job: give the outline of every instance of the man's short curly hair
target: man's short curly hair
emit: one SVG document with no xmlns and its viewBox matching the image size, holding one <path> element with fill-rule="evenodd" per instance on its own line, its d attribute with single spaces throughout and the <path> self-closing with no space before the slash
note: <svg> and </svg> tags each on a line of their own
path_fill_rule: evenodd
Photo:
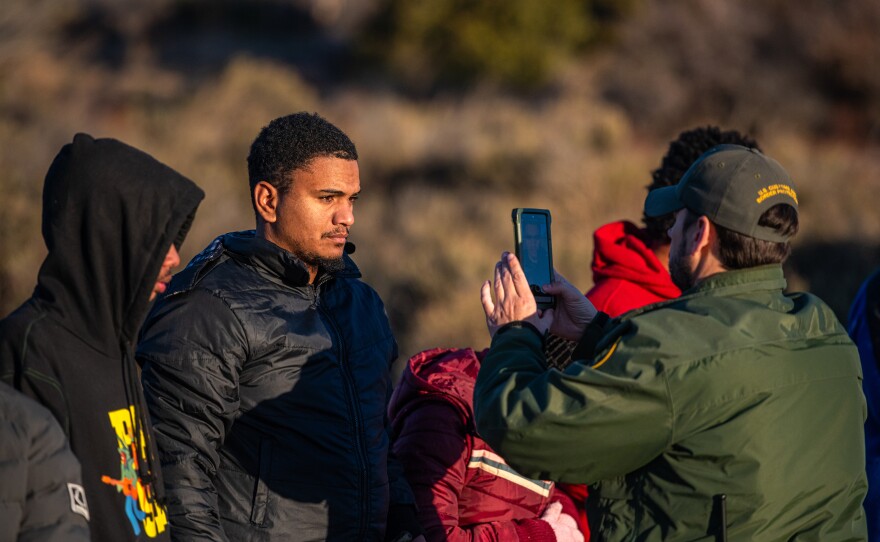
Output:
<svg viewBox="0 0 880 542">
<path fill-rule="evenodd" d="M 757 142 L 753 139 L 735 130 L 723 131 L 718 126 L 705 126 L 685 131 L 680 133 L 677 139 L 671 142 L 666 154 L 662 159 L 660 167 L 652 172 L 652 182 L 646 187 L 648 191 L 668 186 L 676 185 L 694 161 L 711 148 L 721 144 L 735 144 L 761 150 Z M 645 225 L 646 236 L 649 243 L 656 244 L 669 244 L 669 239 L 666 231 L 674 224 L 674 214 L 657 217 L 649 217 L 643 214 L 642 220 Z"/>
<path fill-rule="evenodd" d="M 247 160 L 251 195 L 256 185 L 261 181 L 267 182 L 283 193 L 289 189 L 292 172 L 307 166 L 311 160 L 317 157 L 328 156 L 349 160 L 357 160 L 358 156 L 355 146 L 346 134 L 316 113 L 300 112 L 275 119 L 262 129 L 252 144 Z"/>
</svg>

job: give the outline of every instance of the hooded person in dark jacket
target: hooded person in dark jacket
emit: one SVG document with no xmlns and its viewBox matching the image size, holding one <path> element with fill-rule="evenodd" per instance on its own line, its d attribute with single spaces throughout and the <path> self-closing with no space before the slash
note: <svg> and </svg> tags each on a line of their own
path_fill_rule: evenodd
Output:
<svg viewBox="0 0 880 542">
<path fill-rule="evenodd" d="M 0 381 L 0 488 L 0 542 L 88 542 L 90 538 L 88 526 L 89 513 L 82 486 L 79 462 L 70 450 L 66 437 L 55 419 L 47 409 Z"/>
<path fill-rule="evenodd" d="M 90 528 L 93 541 L 113 542 L 168 538 L 159 466 L 154 454 L 134 356 L 135 340 L 152 298 L 164 289 L 172 268 L 179 260 L 177 253 L 204 193 L 195 184 L 148 155 L 121 142 L 79 134 L 57 154 L 46 176 L 43 194 L 42 232 L 48 249 L 33 296 L 0 323 L 0 376 L 50 409 L 68 436 L 71 448 L 82 464 L 82 476 L 90 512 Z"/>
<path fill-rule="evenodd" d="M 390 367 L 398 352 L 380 297 L 364 282 L 349 254 L 354 247 L 346 242 L 354 217 L 354 203 L 361 190 L 355 146 L 343 132 L 316 114 L 299 113 L 276 119 L 262 130 L 251 147 L 248 164 L 252 202 L 256 212 L 257 230 L 221 235 L 174 278 L 164 298 L 154 308 L 144 328 L 137 355 L 144 363 L 143 379 L 169 493 L 169 517 L 176 540 L 383 541 L 419 534 L 413 499 L 399 463 L 390 456 L 386 408 L 391 391 Z"/>
</svg>

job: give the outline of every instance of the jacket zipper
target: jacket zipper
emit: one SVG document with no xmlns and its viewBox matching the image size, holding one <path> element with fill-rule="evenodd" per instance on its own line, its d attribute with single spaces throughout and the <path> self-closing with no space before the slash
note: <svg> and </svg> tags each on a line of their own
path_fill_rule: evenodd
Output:
<svg viewBox="0 0 880 542">
<path fill-rule="evenodd" d="M 319 301 L 321 287 L 329 277 L 318 282 L 314 287 L 314 305 L 326 318 L 329 323 L 335 338 L 335 342 L 338 346 L 338 354 L 349 404 L 349 411 L 354 425 L 355 447 L 360 468 L 361 512 L 359 536 L 358 540 L 365 540 L 369 513 L 369 501 L 367 497 L 368 481 L 368 468 L 367 455 L 363 440 L 363 425 L 355 392 L 354 379 L 349 362 L 346 356 L 342 336 L 336 321 L 323 306 Z"/>
</svg>

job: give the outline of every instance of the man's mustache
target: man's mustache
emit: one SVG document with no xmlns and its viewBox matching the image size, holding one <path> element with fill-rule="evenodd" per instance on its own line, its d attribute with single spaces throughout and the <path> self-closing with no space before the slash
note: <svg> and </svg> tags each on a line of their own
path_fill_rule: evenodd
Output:
<svg viewBox="0 0 880 542">
<path fill-rule="evenodd" d="M 343 235 L 347 238 L 349 235 L 349 228 L 343 228 L 329 232 L 322 233 L 322 238 L 328 238 Z"/>
</svg>

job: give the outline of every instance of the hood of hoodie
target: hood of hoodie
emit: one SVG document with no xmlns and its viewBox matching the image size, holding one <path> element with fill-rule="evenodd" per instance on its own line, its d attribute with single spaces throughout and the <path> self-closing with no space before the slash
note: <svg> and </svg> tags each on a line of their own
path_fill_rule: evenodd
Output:
<svg viewBox="0 0 880 542">
<path fill-rule="evenodd" d="M 49 252 L 39 272 L 35 296 L 45 309 L 58 317 L 60 323 L 97 350 L 110 356 L 118 355 L 122 343 L 135 341 L 150 304 L 149 298 L 171 243 L 180 248 L 204 193 L 193 182 L 145 153 L 114 139 L 95 139 L 85 134 L 78 134 L 56 156 L 46 175 L 43 193 L 42 233 Z"/>
<path fill-rule="evenodd" d="M 634 283 L 662 298 L 673 298 L 679 295 L 680 291 L 672 281 L 668 272 L 654 253 L 645 243 L 642 230 L 629 221 L 620 221 L 601 226 L 594 234 L 594 250 L 592 266 L 594 284 L 609 279 L 619 279 Z"/>
<path fill-rule="evenodd" d="M 440 400 L 452 404 L 459 412 L 463 420 L 471 430 L 475 430 L 473 419 L 473 392 L 481 361 L 485 356 L 488 349 L 477 352 L 469 348 L 463 349 L 435 348 L 418 353 L 410 358 L 389 403 L 389 415 L 396 434 L 398 420 L 402 420 L 410 410 L 425 400 Z"/>
</svg>

